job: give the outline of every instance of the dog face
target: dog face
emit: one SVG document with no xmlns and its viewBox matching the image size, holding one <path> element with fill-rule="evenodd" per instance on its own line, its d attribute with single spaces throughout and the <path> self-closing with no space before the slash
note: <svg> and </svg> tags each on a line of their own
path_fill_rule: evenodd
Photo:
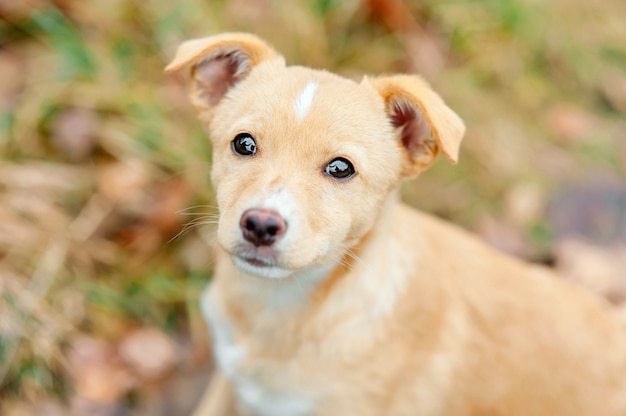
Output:
<svg viewBox="0 0 626 416">
<path fill-rule="evenodd" d="M 220 216 L 217 234 L 219 245 L 231 255 L 235 264 L 243 271 L 266 278 L 282 278 L 305 273 L 321 274 L 335 266 L 342 256 L 371 229 L 385 201 L 402 177 L 416 175 L 430 165 L 441 150 L 454 163 L 464 128 L 461 121 L 420 78 L 403 76 L 370 79 L 365 78 L 359 83 L 325 72 L 301 67 L 287 67 L 282 58 L 257 37 L 244 34 L 227 34 L 184 43 L 167 70 L 172 71 L 191 66 L 193 81 L 191 98 L 208 130 L 213 144 L 212 180 L 216 190 Z"/>
<path fill-rule="evenodd" d="M 360 85 L 335 76 L 303 68 L 287 68 L 275 61 L 259 65 L 216 109 L 210 127 L 214 151 L 212 176 L 221 213 L 218 229 L 218 242 L 232 255 L 235 262 L 242 269 L 266 277 L 284 277 L 313 265 L 334 265 L 340 255 L 369 229 L 384 199 L 400 178 L 402 154 L 400 146 L 395 145 L 392 126 L 386 121 L 383 102 L 369 85 Z"/>
</svg>

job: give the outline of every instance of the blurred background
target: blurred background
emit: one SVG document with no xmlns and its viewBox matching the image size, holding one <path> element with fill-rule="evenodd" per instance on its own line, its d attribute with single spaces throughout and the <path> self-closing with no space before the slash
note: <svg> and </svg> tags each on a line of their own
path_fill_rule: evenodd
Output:
<svg viewBox="0 0 626 416">
<path fill-rule="evenodd" d="M 364 73 L 420 72 L 465 120 L 468 130 L 457 167 L 443 161 L 403 188 L 403 197 L 411 204 L 468 228 L 502 251 L 558 268 L 562 276 L 604 296 L 623 310 L 626 293 L 626 3 L 621 0 L 472 0 L 297 0 L 188 0 L 177 2 L 126 0 L 0 0 L 0 391 L 0 415 L 185 415 L 194 406 L 211 370 L 208 335 L 196 304 L 201 288 L 211 279 L 210 224 L 214 204 L 208 176 L 211 153 L 208 139 L 186 98 L 185 76 L 164 76 L 162 70 L 181 41 L 229 30 L 252 31 L 267 39 L 293 63 L 322 68 L 358 78 Z"/>
</svg>

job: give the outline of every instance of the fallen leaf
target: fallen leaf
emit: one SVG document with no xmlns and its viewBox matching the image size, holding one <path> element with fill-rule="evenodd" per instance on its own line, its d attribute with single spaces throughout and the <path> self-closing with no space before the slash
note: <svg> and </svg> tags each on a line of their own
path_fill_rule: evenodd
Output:
<svg viewBox="0 0 626 416">
<path fill-rule="evenodd" d="M 171 370 L 176 364 L 178 360 L 176 348 L 171 339 L 160 330 L 153 328 L 139 328 L 128 333 L 120 342 L 118 349 L 121 358 L 136 374 L 145 379 L 155 379 L 162 376 Z"/>
<path fill-rule="evenodd" d="M 595 118 L 592 113 L 580 107 L 568 104 L 562 104 L 547 111 L 547 125 L 555 136 L 564 142 L 574 142 L 586 139 L 594 129 L 596 122 Z"/>
<path fill-rule="evenodd" d="M 58 152 L 69 160 L 75 162 L 85 160 L 92 153 L 96 146 L 97 133 L 99 121 L 97 116 L 91 111 L 84 108 L 68 108 L 60 112 L 56 117 L 52 124 L 52 143 Z"/>
<path fill-rule="evenodd" d="M 148 196 L 147 191 L 149 185 L 153 178 L 152 169 L 148 162 L 140 159 L 128 159 L 128 160 L 106 164 L 99 168 L 97 179 L 99 189 L 102 194 L 124 211 L 139 213 L 145 208 Z"/>
<path fill-rule="evenodd" d="M 615 110 L 621 112 L 622 114 L 626 114 L 626 75 L 621 71 L 612 68 L 607 71 L 601 80 L 601 91 L 606 99 Z"/>
<path fill-rule="evenodd" d="M 555 265 L 558 272 L 570 280 L 599 295 L 604 296 L 614 303 L 624 303 L 626 299 L 626 246 L 620 245 L 609 247 L 602 247 L 579 238 L 567 238 L 557 244 L 555 252 Z"/>
<path fill-rule="evenodd" d="M 115 403 L 127 392 L 137 384 L 137 379 L 122 365 L 110 343 L 87 336 L 81 336 L 72 340 L 67 356 L 69 370 L 74 382 L 74 389 L 78 400 L 85 400 L 100 403 Z"/>
<path fill-rule="evenodd" d="M 537 221 L 543 216 L 546 204 L 546 197 L 541 188 L 534 184 L 528 183 L 514 185 L 506 194 L 504 200 L 504 209 L 506 218 L 519 227 L 525 227 Z"/>
<path fill-rule="evenodd" d="M 533 247 L 526 237 L 516 228 L 510 224 L 493 218 L 484 218 L 478 225 L 476 229 L 477 234 L 483 238 L 490 245 L 503 252 L 524 258 L 529 258 L 533 253 Z"/>
</svg>

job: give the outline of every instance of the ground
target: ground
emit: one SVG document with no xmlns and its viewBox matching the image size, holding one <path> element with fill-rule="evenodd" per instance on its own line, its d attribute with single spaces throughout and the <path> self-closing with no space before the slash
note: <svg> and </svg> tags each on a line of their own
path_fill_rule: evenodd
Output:
<svg viewBox="0 0 626 416">
<path fill-rule="evenodd" d="M 626 298 L 626 101 L 626 3 L 619 0 L 588 2 L 581 0 L 384 1 L 380 0 L 240 0 L 167 2 L 107 0 L 4 1 L 0 1 L 0 267 L 0 414 L 147 415 L 186 414 L 201 391 L 211 367 L 208 336 L 196 304 L 200 290 L 211 278 L 211 258 L 207 247 L 216 210 L 208 178 L 211 151 L 207 137 L 186 98 L 185 77 L 165 76 L 161 71 L 183 39 L 239 29 L 260 34 L 286 55 L 288 62 L 323 68 L 356 78 L 365 73 L 420 72 L 464 119 L 468 128 L 458 166 L 441 161 L 421 178 L 403 187 L 403 196 L 410 204 L 471 229 L 499 249 L 530 260 L 553 265 L 566 277 L 621 306 Z"/>
</svg>

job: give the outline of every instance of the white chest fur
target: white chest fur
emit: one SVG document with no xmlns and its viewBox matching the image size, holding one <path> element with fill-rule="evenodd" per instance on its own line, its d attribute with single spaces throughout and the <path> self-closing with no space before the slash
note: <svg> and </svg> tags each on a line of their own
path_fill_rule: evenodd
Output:
<svg viewBox="0 0 626 416">
<path fill-rule="evenodd" d="M 237 397 L 247 409 L 257 416 L 305 416 L 311 414 L 314 408 L 314 400 L 309 397 L 289 391 L 277 391 L 266 385 L 257 378 L 246 372 L 243 365 L 247 357 L 247 346 L 241 342 L 237 342 L 235 329 L 220 307 L 219 300 L 212 297 L 210 286 L 204 292 L 201 302 L 202 311 L 209 325 L 212 334 L 214 353 L 218 366 L 222 372 L 234 385 Z M 275 375 L 280 378 L 280 373 Z"/>
</svg>

